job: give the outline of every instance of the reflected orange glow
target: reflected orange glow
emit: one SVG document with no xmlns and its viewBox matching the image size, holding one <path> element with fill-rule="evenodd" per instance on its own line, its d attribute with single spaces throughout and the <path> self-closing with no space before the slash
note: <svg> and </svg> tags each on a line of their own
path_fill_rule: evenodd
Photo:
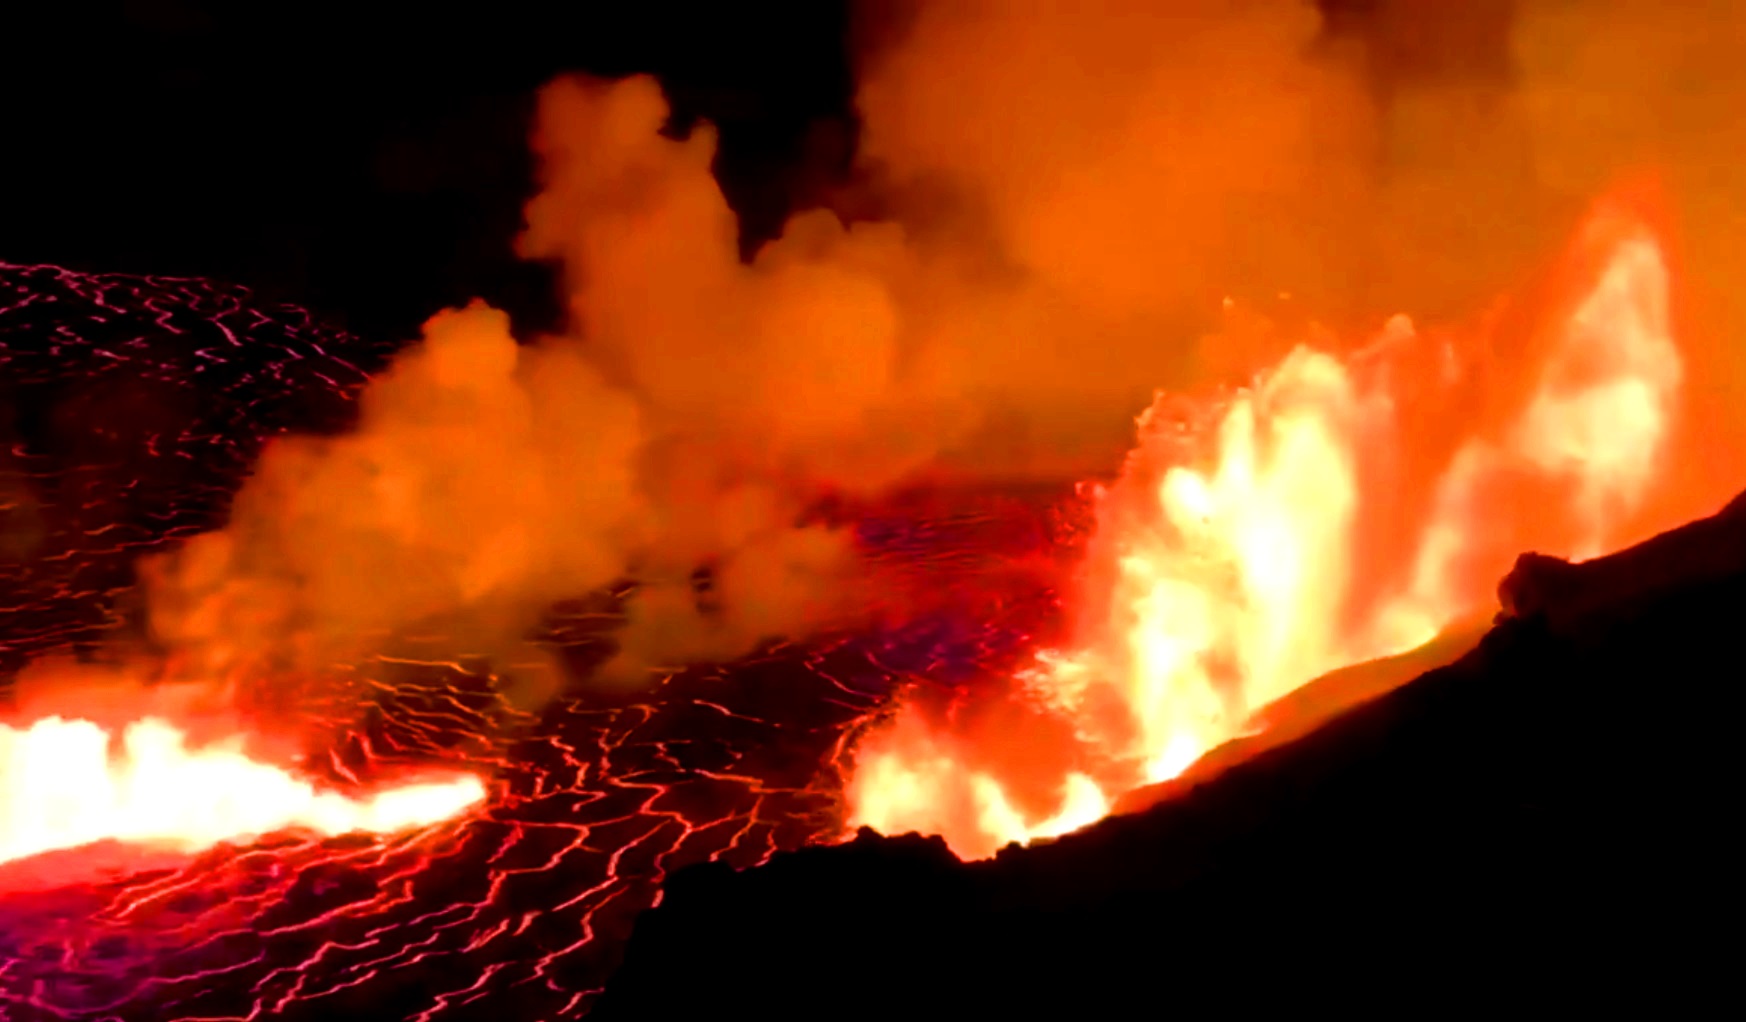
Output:
<svg viewBox="0 0 1746 1022">
<path fill-rule="evenodd" d="M 994 729 L 935 723 L 910 704 L 862 741 L 847 792 L 850 822 L 891 834 L 913 830 L 942 834 L 960 856 L 985 857 L 1009 842 L 1049 836 L 1092 822 L 1134 787 L 1174 778 L 1210 750 L 1245 733 L 1259 709 L 1330 670 L 1416 648 L 1464 615 L 1483 609 L 1514 556 L 1526 548 L 1583 559 L 1610 549 L 1640 510 L 1666 452 L 1684 369 L 1670 328 L 1668 272 L 1655 234 L 1621 205 L 1607 204 L 1589 218 L 1569 261 L 1580 268 L 1527 337 L 1434 338 L 1397 317 L 1370 346 L 1343 352 L 1323 341 L 1300 345 L 1243 392 L 1194 405 L 1163 395 L 1139 421 L 1139 441 L 1117 483 L 1096 493 L 1097 533 L 1088 549 L 1075 636 L 1066 651 L 1045 651 L 1013 689 L 1031 711 L 1063 722 L 1066 748 L 1024 763 L 1002 763 L 986 749 L 1001 739 Z M 1508 360 L 1517 379 L 1487 379 L 1483 345 L 1519 345 Z"/>
<path fill-rule="evenodd" d="M 240 738 L 191 749 L 182 731 L 162 719 L 145 718 L 128 725 L 118 736 L 88 720 L 47 717 L 20 728 L 0 724 L 0 863 L 106 840 L 187 850 L 294 828 L 331 836 L 352 832 L 384 833 L 431 824 L 454 816 L 485 797 L 480 778 L 462 774 L 391 787 L 360 798 L 322 791 L 286 770 L 248 758 Z"/>
</svg>

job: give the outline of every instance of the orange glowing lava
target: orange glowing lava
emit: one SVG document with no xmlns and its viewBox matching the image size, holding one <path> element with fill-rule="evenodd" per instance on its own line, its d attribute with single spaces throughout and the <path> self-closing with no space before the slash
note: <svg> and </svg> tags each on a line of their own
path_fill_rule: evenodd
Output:
<svg viewBox="0 0 1746 1022">
<path fill-rule="evenodd" d="M 384 833 L 428 825 L 454 816 L 485 797 L 484 785 L 476 775 L 459 775 L 389 788 L 359 799 L 320 790 L 286 770 L 249 759 L 240 739 L 190 749 L 181 730 L 161 719 L 145 718 L 128 725 L 115 743 L 111 732 L 88 720 L 46 717 L 20 729 L 0 724 L 0 863 L 107 840 L 185 850 L 292 829 L 331 835 L 355 832 Z"/>
<path fill-rule="evenodd" d="M 940 833 L 961 857 L 985 857 L 1009 842 L 1052 836 L 1097 820 L 1127 791 L 1178 776 L 1208 751 L 1253 729 L 1256 711 L 1332 669 L 1413 649 L 1491 602 L 1496 583 L 1523 549 L 1587 558 L 1625 542 L 1666 453 L 1684 370 L 1671 327 L 1668 271 L 1656 235 L 1624 206 L 1608 203 L 1589 219 L 1568 262 L 1574 269 L 1527 329 L 1507 337 L 1435 337 L 1396 317 L 1370 345 L 1343 353 L 1325 342 L 1300 345 L 1243 393 L 1193 407 L 1164 395 L 1139 421 L 1139 441 L 1116 484 L 1096 492 L 1097 530 L 1087 553 L 1075 633 L 1066 651 L 1044 651 L 1012 688 L 1029 713 L 1058 722 L 1061 748 L 1004 754 L 1002 725 L 941 723 L 911 703 L 861 742 L 847 790 L 850 823 L 889 833 Z M 1487 348 L 1506 350 L 1511 376 L 1502 378 Z"/>
</svg>

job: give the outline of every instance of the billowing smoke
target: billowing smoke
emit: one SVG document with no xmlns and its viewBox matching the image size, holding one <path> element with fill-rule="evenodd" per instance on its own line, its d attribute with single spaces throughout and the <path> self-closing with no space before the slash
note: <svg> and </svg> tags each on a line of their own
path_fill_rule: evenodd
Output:
<svg viewBox="0 0 1746 1022">
<path fill-rule="evenodd" d="M 749 267 L 737 258 L 735 221 L 708 169 L 714 142 L 707 128 L 683 142 L 660 136 L 667 106 L 653 81 L 557 82 L 542 97 L 537 144 L 545 166 L 544 189 L 529 207 L 525 254 L 562 259 L 569 272 L 575 334 L 518 346 L 505 315 L 480 304 L 434 316 L 422 339 L 364 392 L 358 428 L 340 437 L 290 437 L 271 444 L 236 500 L 226 529 L 200 536 L 144 566 L 154 638 L 182 655 L 177 673 L 212 677 L 239 669 L 298 670 L 381 649 L 410 628 L 440 628 L 458 648 L 505 662 L 552 603 L 626 579 L 636 580 L 618 666 L 736 657 L 761 639 L 820 628 L 856 611 L 853 549 L 842 530 L 806 522 L 808 509 L 829 493 L 875 493 L 926 460 L 933 432 L 902 388 L 897 313 L 880 269 L 898 252 L 888 231 L 844 231 L 823 213 L 796 224 L 788 237 Z"/>
<path fill-rule="evenodd" d="M 197 659 L 183 667 L 197 676 L 221 674 L 236 666 L 308 668 L 421 621 L 460 618 L 473 634 L 457 636 L 486 648 L 516 638 L 552 601 L 616 580 L 638 537 L 640 496 L 634 477 L 643 428 L 637 407 L 569 346 L 517 347 L 503 313 L 477 306 L 432 318 L 423 340 L 363 392 L 358 428 L 340 437 L 289 437 L 270 444 L 236 499 L 226 529 L 201 535 L 144 566 L 153 633 L 162 642 Z"/>
<path fill-rule="evenodd" d="M 846 621 L 860 606 L 853 544 L 807 514 L 823 495 L 873 496 L 928 469 L 987 478 L 1112 472 L 1152 389 L 1234 377 L 1276 353 L 1266 330 L 1244 331 L 1221 319 L 1221 301 L 1338 322 L 1469 309 L 1516 285 L 1559 241 L 1591 199 L 1627 173 L 1657 171 L 1665 183 L 1694 319 L 1713 332 L 1695 360 L 1712 396 L 1734 393 L 1743 375 L 1724 340 L 1746 322 L 1746 300 L 1726 284 L 1746 247 L 1737 44 L 1746 28 L 1739 5 L 1540 0 L 1489 5 L 1508 34 L 1501 65 L 1450 60 L 1401 39 L 1454 38 L 1455 5 L 1400 0 L 1373 6 L 1366 36 L 1330 35 L 1316 6 L 1296 0 L 924 5 L 902 40 L 863 69 L 861 177 L 886 211 L 878 223 L 805 212 L 749 263 L 739 259 L 735 219 L 710 172 L 716 136 L 706 124 L 679 141 L 661 134 L 668 107 L 652 80 L 554 82 L 541 97 L 535 146 L 544 168 L 520 252 L 562 263 L 570 320 L 565 336 L 512 340 L 505 316 L 481 306 L 438 315 L 423 340 L 367 391 L 359 429 L 339 439 L 289 438 L 270 447 L 224 528 L 148 566 L 153 631 L 209 672 L 244 659 L 316 664 L 433 620 L 487 654 L 515 646 L 552 601 L 629 577 L 641 581 L 622 640 L 624 664 L 733 657 L 761 638 Z"/>
<path fill-rule="evenodd" d="M 920 246 L 1002 266 L 1008 288 L 979 292 L 958 310 L 941 360 L 973 371 L 966 392 L 998 395 L 982 412 L 1021 409 L 1023 424 L 1056 454 L 1120 444 L 1129 424 L 1116 410 L 1142 408 L 1146 399 L 1120 390 L 1233 379 L 1282 353 L 1266 332 L 1218 320 L 1221 297 L 1280 321 L 1301 316 L 1362 333 L 1397 311 L 1425 320 L 1467 315 L 1521 285 L 1557 249 L 1595 197 L 1627 181 L 1650 180 L 1663 196 L 1699 386 L 1693 411 L 1743 426 L 1737 337 L 1746 326 L 1746 302 L 1733 282 L 1746 241 L 1746 172 L 1739 168 L 1746 80 L 1735 55 L 1746 34 L 1746 11 L 1723 0 L 1671 5 L 1622 0 L 1379 0 L 1174 0 L 1170 3 L 923 3 L 905 38 L 862 72 L 863 162 Z M 1711 450 L 1710 469 L 1733 459 Z"/>
</svg>

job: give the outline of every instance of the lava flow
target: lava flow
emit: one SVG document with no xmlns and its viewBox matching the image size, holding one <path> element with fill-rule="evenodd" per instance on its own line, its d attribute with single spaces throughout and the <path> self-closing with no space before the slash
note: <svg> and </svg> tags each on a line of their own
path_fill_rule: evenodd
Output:
<svg viewBox="0 0 1746 1022">
<path fill-rule="evenodd" d="M 331 835 L 353 832 L 390 832 L 445 820 L 485 797 L 483 782 L 469 775 L 397 786 L 360 798 L 316 790 L 312 784 L 285 770 L 248 758 L 240 735 L 203 748 L 189 748 L 184 733 L 167 721 L 149 718 L 130 723 L 119 737 L 120 755 L 110 751 L 116 736 L 92 721 L 47 717 L 20 729 L 0 724 L 0 862 L 106 840 L 195 850 L 226 840 L 260 836 L 295 828 Z"/>
<path fill-rule="evenodd" d="M 1176 777 L 1211 749 L 1256 729 L 1256 711 L 1328 671 L 1419 647 L 1466 615 L 1483 612 L 1516 552 L 1531 548 L 1580 560 L 1640 536 L 1638 516 L 1672 433 L 1684 368 L 1672 335 L 1668 272 L 1657 236 L 1623 200 L 1605 203 L 1590 217 L 1531 327 L 1490 324 L 1465 336 L 1423 336 L 1399 317 L 1370 346 L 1347 352 L 1322 342 L 1300 345 L 1245 392 L 1201 407 L 1164 395 L 1140 420 L 1140 440 L 1117 483 L 1094 494 L 1098 527 L 1084 568 L 1078 628 L 1065 650 L 1044 650 L 1035 666 L 1020 671 L 1004 708 L 960 704 L 941 717 L 924 701 L 911 701 L 861 742 L 848 792 L 852 822 L 888 833 L 940 833 L 961 856 L 984 857 L 1007 843 L 1057 835 L 1104 816 L 1122 794 Z M 1539 358 L 1517 360 L 1509 378 L 1479 376 L 1485 346 L 1516 345 Z M 1440 423 L 1465 424 L 1454 436 Z"/>
</svg>

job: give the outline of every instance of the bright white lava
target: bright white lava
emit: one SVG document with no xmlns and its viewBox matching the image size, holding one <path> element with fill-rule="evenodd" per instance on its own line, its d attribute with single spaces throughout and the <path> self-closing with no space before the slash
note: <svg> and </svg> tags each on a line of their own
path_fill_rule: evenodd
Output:
<svg viewBox="0 0 1746 1022">
<path fill-rule="evenodd" d="M 182 732 L 165 721 L 147 718 L 128 725 L 115 749 L 111 733 L 91 721 L 48 717 L 21 728 L 0 724 L 0 862 L 109 840 L 190 850 L 290 829 L 333 835 L 358 831 L 385 833 L 431 824 L 455 816 L 486 797 L 484 783 L 476 776 L 464 774 L 392 787 L 358 798 L 322 791 L 285 770 L 247 758 L 239 738 L 191 750 Z"/>
</svg>

